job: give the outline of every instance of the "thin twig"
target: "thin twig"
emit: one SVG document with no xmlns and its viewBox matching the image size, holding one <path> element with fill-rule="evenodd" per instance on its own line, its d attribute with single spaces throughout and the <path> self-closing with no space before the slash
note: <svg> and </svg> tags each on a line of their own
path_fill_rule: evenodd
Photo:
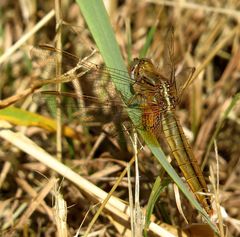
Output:
<svg viewBox="0 0 240 237">
<path fill-rule="evenodd" d="M 62 159 L 62 133 L 61 108 L 60 103 L 61 105 L 61 98 L 57 96 L 56 99 L 57 104 L 56 115 L 57 130 L 56 131 L 56 142 L 57 158 L 60 162 Z M 62 24 L 61 7 L 61 3 L 59 0 L 55 0 L 56 21 L 56 45 L 57 49 L 62 50 L 62 38 L 61 40 L 62 34 Z M 61 75 L 62 71 L 62 55 L 59 53 L 56 58 L 56 78 L 57 78 Z M 60 94 L 61 90 L 61 83 L 57 84 L 56 85 L 56 89 Z"/>
</svg>

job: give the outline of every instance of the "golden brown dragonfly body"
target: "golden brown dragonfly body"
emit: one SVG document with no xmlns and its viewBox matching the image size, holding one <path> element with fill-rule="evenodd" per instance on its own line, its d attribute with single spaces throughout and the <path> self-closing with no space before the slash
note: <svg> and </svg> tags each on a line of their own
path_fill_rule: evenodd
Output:
<svg viewBox="0 0 240 237">
<path fill-rule="evenodd" d="M 158 139 L 160 131 L 163 134 L 170 149 L 172 156 L 176 161 L 188 184 L 198 200 L 203 206 L 206 211 L 210 214 L 212 213 L 209 201 L 204 195 L 199 193 L 200 192 L 208 193 L 208 191 L 206 183 L 202 172 L 198 164 L 191 147 L 176 116 L 175 108 L 179 100 L 176 85 L 174 69 L 173 67 L 169 77 L 162 76 L 149 59 L 135 59 L 130 71 L 132 79 L 136 81 L 134 88 L 136 95 L 134 96 L 143 98 L 142 108 L 143 112 L 142 117 L 142 123 L 145 129 L 154 134 Z"/>
<path fill-rule="evenodd" d="M 103 74 L 107 75 L 111 74 L 111 77 L 115 77 L 115 81 L 120 84 L 125 85 L 132 86 L 135 94 L 129 102 L 130 105 L 136 98 L 138 101 L 138 108 L 142 111 L 141 122 L 143 128 L 152 133 L 158 138 L 160 133 L 164 134 L 172 155 L 176 160 L 185 178 L 196 197 L 208 213 L 211 214 L 211 210 L 209 200 L 199 192 L 207 192 L 207 186 L 204 177 L 191 148 L 185 136 L 175 113 L 175 108 L 181 96 L 182 92 L 185 87 L 178 86 L 178 80 L 175 80 L 175 74 L 173 62 L 171 66 L 166 76 L 161 75 L 152 62 L 148 59 L 135 59 L 130 69 L 130 78 L 127 72 L 122 72 L 109 68 L 101 69 L 96 65 L 86 61 L 81 62 L 77 57 L 73 56 L 66 52 L 59 52 L 58 50 L 48 46 L 42 46 L 40 50 L 37 51 L 37 56 L 44 56 L 45 61 L 55 61 L 56 54 L 60 53 L 67 57 L 67 61 L 72 60 L 77 66 L 68 72 L 53 80 L 53 83 L 68 82 L 76 78 L 77 67 L 85 68 L 88 72 L 88 69 L 98 77 Z M 86 100 L 94 102 L 100 106 L 99 99 L 89 96 L 82 96 Z M 65 95 L 75 98 L 79 96 L 69 93 L 61 93 Z M 60 95 L 61 94 L 52 92 L 43 92 L 42 94 Z M 95 82 L 99 82 L 93 75 L 92 77 Z M 81 72 L 79 77 L 81 77 L 82 73 Z M 100 89 L 100 84 L 97 88 Z"/>
</svg>

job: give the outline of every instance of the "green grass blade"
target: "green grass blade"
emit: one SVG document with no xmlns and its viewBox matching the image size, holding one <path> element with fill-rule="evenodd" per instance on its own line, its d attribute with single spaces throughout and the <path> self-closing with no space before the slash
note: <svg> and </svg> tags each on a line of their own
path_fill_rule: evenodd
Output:
<svg viewBox="0 0 240 237">
<path fill-rule="evenodd" d="M 56 130 L 56 121 L 53 119 L 42 116 L 38 114 L 27 111 L 13 106 L 10 106 L 0 110 L 0 120 L 4 120 L 16 125 L 27 126 L 27 127 L 34 126 L 39 127 L 51 132 L 55 132 Z M 71 138 L 79 139 L 79 134 L 73 129 L 67 126 L 64 126 L 63 129 L 64 136 Z"/>
<path fill-rule="evenodd" d="M 157 29 L 158 20 L 157 23 L 151 27 L 147 35 L 145 44 L 144 45 L 139 55 L 140 58 L 146 57 L 147 52 L 149 48 L 150 47 L 154 37 L 155 33 Z"/>
<path fill-rule="evenodd" d="M 87 0 L 77 0 L 78 3 L 81 9 L 81 11 L 84 17 L 101 54 L 107 66 L 111 68 L 115 68 L 123 71 L 127 71 L 125 64 L 121 55 L 119 47 L 116 41 L 115 36 L 113 31 L 106 11 L 102 1 L 91 0 L 85 1 Z M 128 100 L 132 95 L 129 87 L 124 86 L 119 83 L 117 87 L 118 91 L 124 91 L 124 95 L 127 95 L 124 99 Z M 113 82 L 116 80 L 113 76 L 112 78 Z"/>
<path fill-rule="evenodd" d="M 170 182 L 170 180 L 169 179 L 161 180 L 160 176 L 159 178 L 158 176 L 157 179 L 156 179 L 152 189 L 151 192 L 148 202 L 146 210 L 145 220 L 144 233 L 144 237 L 147 237 L 147 233 L 150 222 L 150 220 L 153 210 L 155 204 L 158 199 L 160 194 L 163 190 Z"/>
</svg>

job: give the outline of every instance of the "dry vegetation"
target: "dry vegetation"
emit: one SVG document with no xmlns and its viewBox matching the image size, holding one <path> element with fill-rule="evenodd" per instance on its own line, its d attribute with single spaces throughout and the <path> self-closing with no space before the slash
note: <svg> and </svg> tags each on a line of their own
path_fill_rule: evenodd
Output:
<svg viewBox="0 0 240 237">
<path fill-rule="evenodd" d="M 57 236 L 73 236 L 80 227 L 80 234 L 85 232 L 101 204 L 101 199 L 106 197 L 102 190 L 109 193 L 135 152 L 128 137 L 132 136 L 128 126 L 121 140 L 111 128 L 112 124 L 103 120 L 103 115 L 92 124 L 88 121 L 80 122 L 76 114 L 70 117 L 72 107 L 62 107 L 62 121 L 66 126 L 63 131 L 62 142 L 62 167 L 44 152 L 57 156 L 56 129 L 54 120 L 47 120 L 54 115 L 44 103 L 33 103 L 31 95 L 38 86 L 32 87 L 32 80 L 50 76 L 49 61 L 44 62 L 45 72 L 39 59 L 29 57 L 29 45 L 47 44 L 56 45 L 56 20 L 53 12 L 47 20 L 46 15 L 57 7 L 53 1 L 4 1 L 0 3 L 1 9 L 1 27 L 0 48 L 1 78 L 0 82 L 1 98 L 0 105 L 7 108 L 0 111 L 1 128 L 0 133 L 0 223 L 2 236 L 54 236 L 57 228 L 63 231 Z M 204 174 L 216 178 L 219 174 L 219 202 L 228 215 L 222 217 L 228 231 L 228 236 L 240 236 L 240 167 L 239 163 L 240 111 L 239 102 L 228 110 L 233 98 L 240 91 L 240 29 L 238 21 L 240 17 L 240 5 L 238 0 L 224 1 L 226 5 L 220 5 L 218 1 L 199 1 L 191 4 L 186 1 L 162 1 L 134 1 L 111 1 L 107 7 L 112 25 L 127 66 L 129 57 L 138 57 L 146 41 L 146 37 L 152 26 L 156 25 L 156 31 L 146 55 L 158 65 L 163 65 L 166 31 L 173 25 L 175 33 L 174 43 L 177 69 L 194 66 L 199 74 L 186 91 L 178 108 L 178 116 L 186 132 L 192 139 L 192 145 L 199 163 L 205 162 Z M 63 49 L 82 58 L 89 55 L 95 45 L 77 4 L 73 1 L 62 1 L 61 17 L 64 21 L 61 34 Z M 120 199 L 110 199 L 113 206 L 104 208 L 91 230 L 93 236 L 130 236 L 128 232 L 122 233 L 129 224 L 123 211 L 129 204 L 129 182 L 134 186 L 134 179 L 125 175 L 114 192 L 114 196 Z M 175 232 L 177 227 L 182 228 L 186 225 L 176 206 L 175 192 L 171 183 L 161 194 L 154 210 L 155 222 L 167 230 Z M 145 145 L 138 153 L 140 176 L 140 207 L 146 206 L 154 181 L 161 171 L 161 166 Z M 201 218 L 182 195 L 181 205 L 189 223 L 201 223 Z M 81 91 L 92 96 L 94 92 L 90 86 L 82 85 Z M 22 110 L 12 110 L 5 112 L 12 103 Z M 41 29 L 33 32 L 39 20 L 43 20 Z M 34 114 L 28 114 L 25 110 L 45 116 L 36 118 Z M 67 91 L 75 86 L 66 85 L 62 88 Z M 65 66 L 70 62 L 64 61 L 62 70 L 69 70 Z M 109 111 L 104 109 L 105 117 L 109 117 Z M 91 60 L 99 60 L 95 53 Z M 53 198 L 58 200 L 53 208 Z M 56 89 L 54 84 L 47 89 Z M 54 177 L 58 177 L 58 188 Z M 39 146 L 33 145 L 30 139 Z M 88 81 L 88 76 L 82 79 Z M 110 95 L 115 99 L 115 94 Z M 27 32 L 31 33 L 26 37 Z"/>
</svg>

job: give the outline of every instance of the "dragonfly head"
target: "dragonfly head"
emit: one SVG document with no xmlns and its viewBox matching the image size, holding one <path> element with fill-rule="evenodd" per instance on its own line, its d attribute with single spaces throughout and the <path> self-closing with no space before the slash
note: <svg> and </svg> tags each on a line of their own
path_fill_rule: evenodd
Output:
<svg viewBox="0 0 240 237">
<path fill-rule="evenodd" d="M 156 82 L 157 75 L 155 67 L 153 63 L 150 59 L 146 58 L 140 58 L 142 59 L 136 58 L 135 58 L 132 63 L 130 67 L 130 77 L 136 82 L 141 84 L 142 82 L 151 86 L 155 86 Z"/>
</svg>

